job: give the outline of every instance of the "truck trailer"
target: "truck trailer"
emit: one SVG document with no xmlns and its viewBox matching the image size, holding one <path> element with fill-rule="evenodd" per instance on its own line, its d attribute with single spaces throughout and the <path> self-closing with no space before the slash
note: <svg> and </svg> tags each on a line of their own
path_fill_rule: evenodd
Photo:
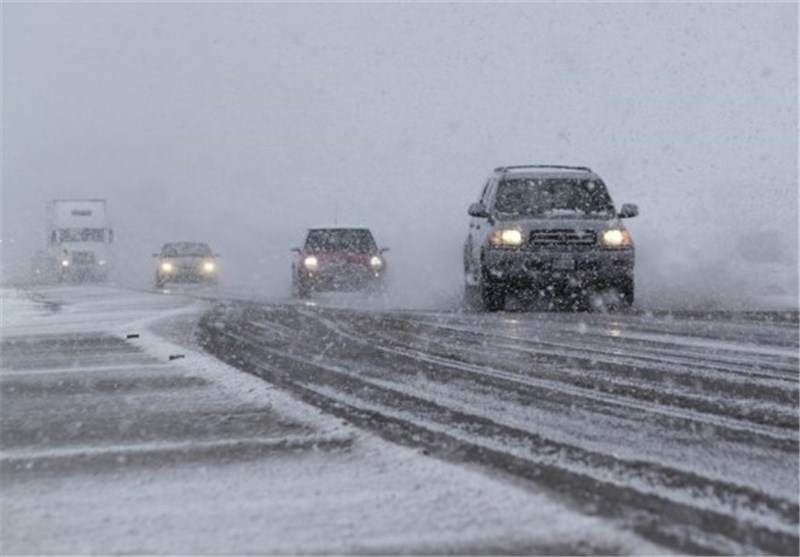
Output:
<svg viewBox="0 0 800 557">
<path fill-rule="evenodd" d="M 105 199 L 58 199 L 46 203 L 46 246 L 41 272 L 46 279 L 58 282 L 102 282 L 108 279 L 112 255 L 110 247 L 113 242 L 113 233 L 108 216 Z"/>
</svg>

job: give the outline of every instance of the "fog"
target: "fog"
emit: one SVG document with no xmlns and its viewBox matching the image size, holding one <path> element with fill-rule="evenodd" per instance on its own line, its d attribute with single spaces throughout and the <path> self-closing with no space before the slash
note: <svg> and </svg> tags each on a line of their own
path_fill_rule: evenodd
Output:
<svg viewBox="0 0 800 557">
<path fill-rule="evenodd" d="M 150 288 L 154 264 L 151 254 L 169 240 L 207 241 L 221 254 L 223 288 L 271 297 L 289 295 L 291 252 L 308 226 L 332 223 L 368 225 L 388 254 L 392 302 L 409 307 L 448 307 L 459 299 L 462 281 L 461 251 L 468 224 L 467 209 L 495 165 L 545 163 L 587 165 L 603 177 L 616 204 L 638 203 L 641 216 L 626 222 L 637 244 L 637 296 L 642 307 L 744 308 L 798 306 L 798 8 L 796 3 L 443 4 L 205 3 L 3 3 L 2 8 L 2 256 L 4 278 L 24 276 L 32 252 L 44 246 L 44 203 L 52 198 L 107 198 L 117 237 L 114 282 Z"/>
</svg>

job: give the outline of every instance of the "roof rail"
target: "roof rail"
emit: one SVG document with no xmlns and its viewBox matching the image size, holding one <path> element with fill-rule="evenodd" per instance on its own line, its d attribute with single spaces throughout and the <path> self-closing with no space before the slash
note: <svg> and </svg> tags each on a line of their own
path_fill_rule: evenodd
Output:
<svg viewBox="0 0 800 557">
<path fill-rule="evenodd" d="M 546 168 L 569 170 L 574 170 L 586 172 L 592 172 L 590 168 L 583 166 L 550 165 L 538 164 L 540 165 L 527 165 L 507 166 L 503 166 L 495 168 L 494 171 L 504 173 L 510 170 L 523 169 L 548 169 Z"/>
</svg>

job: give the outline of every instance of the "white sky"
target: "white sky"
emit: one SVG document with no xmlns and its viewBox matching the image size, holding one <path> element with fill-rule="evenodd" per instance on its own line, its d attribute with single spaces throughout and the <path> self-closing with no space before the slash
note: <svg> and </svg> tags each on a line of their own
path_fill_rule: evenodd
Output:
<svg viewBox="0 0 800 557">
<path fill-rule="evenodd" d="M 372 226 L 379 244 L 391 246 L 390 264 L 399 294 L 424 306 L 460 290 L 461 246 L 467 230 L 466 210 L 491 168 L 502 164 L 547 163 L 588 165 L 604 177 L 617 204 L 638 202 L 642 216 L 628 222 L 638 246 L 637 288 L 647 303 L 734 304 L 770 296 L 797 299 L 798 171 L 797 51 L 798 12 L 797 3 L 560 3 L 283 4 L 279 3 L 3 3 L 2 8 L 2 228 L 4 265 L 25 265 L 30 252 L 44 244 L 44 201 L 58 197 L 106 197 L 117 229 L 121 277 L 145 285 L 153 274 L 150 254 L 166 241 L 181 239 L 208 241 L 222 254 L 228 283 L 258 285 L 268 296 L 288 293 L 290 252 L 307 226 L 338 220 Z"/>
</svg>

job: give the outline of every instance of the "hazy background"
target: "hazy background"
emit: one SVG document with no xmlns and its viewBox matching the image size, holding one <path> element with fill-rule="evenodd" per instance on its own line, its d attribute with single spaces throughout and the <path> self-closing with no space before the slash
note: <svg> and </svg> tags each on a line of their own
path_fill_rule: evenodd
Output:
<svg viewBox="0 0 800 557">
<path fill-rule="evenodd" d="M 798 285 L 798 8 L 796 3 L 424 4 L 3 3 L 2 10 L 2 257 L 5 277 L 22 275 L 34 250 L 44 246 L 44 203 L 51 198 L 106 197 L 117 233 L 118 283 L 148 287 L 153 273 L 152 254 L 167 240 L 205 240 L 222 254 L 225 288 L 270 296 L 289 295 L 290 248 L 299 244 L 305 226 L 336 222 L 370 225 L 380 245 L 387 246 L 395 303 L 416 307 L 452 304 L 461 290 L 461 249 L 468 223 L 466 212 L 493 166 L 508 164 L 543 163 L 589 165 L 605 179 L 616 203 L 638 202 L 641 216 L 627 222 L 638 245 L 637 287 L 640 305 L 722 307 L 797 306 Z"/>
</svg>

